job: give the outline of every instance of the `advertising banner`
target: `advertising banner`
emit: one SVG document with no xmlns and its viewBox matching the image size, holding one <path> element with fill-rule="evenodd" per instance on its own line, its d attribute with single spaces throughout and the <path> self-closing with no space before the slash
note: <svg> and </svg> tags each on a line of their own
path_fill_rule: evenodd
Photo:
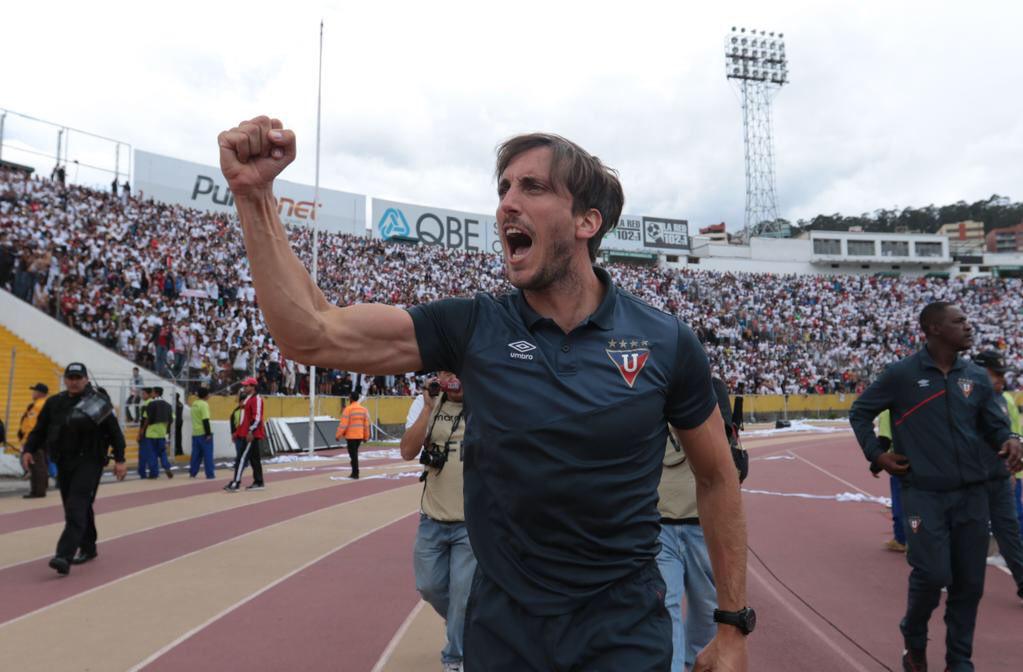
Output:
<svg viewBox="0 0 1023 672">
<path fill-rule="evenodd" d="M 601 250 L 611 250 L 671 254 L 677 254 L 681 251 L 689 250 L 691 246 L 687 220 L 635 215 L 622 215 L 615 230 L 606 235 L 601 246 Z"/>
<path fill-rule="evenodd" d="M 424 244 L 439 245 L 452 249 L 461 249 L 466 251 L 500 253 L 501 247 L 495 216 L 401 203 L 373 198 L 372 203 L 372 236 L 385 240 L 399 239 L 417 241 Z"/>
<path fill-rule="evenodd" d="M 235 213 L 234 199 L 219 168 L 172 158 L 135 149 L 134 158 L 134 188 L 137 196 L 214 212 Z M 274 186 L 279 215 L 286 225 L 309 226 L 314 220 L 321 231 L 365 236 L 365 196 L 356 194 L 320 188 L 318 208 L 313 206 L 314 186 L 277 179 Z"/>
</svg>

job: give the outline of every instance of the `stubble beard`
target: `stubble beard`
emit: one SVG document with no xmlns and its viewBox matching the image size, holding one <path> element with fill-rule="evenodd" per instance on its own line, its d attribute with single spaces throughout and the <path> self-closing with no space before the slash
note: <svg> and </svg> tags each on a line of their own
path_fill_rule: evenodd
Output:
<svg viewBox="0 0 1023 672">
<path fill-rule="evenodd" d="M 542 263 L 538 272 L 531 278 L 523 282 L 512 281 L 506 266 L 506 273 L 512 285 L 521 291 L 540 292 L 545 291 L 556 285 L 566 283 L 572 275 L 571 258 L 571 244 L 567 241 L 555 238 L 552 244 L 551 249 Z"/>
</svg>

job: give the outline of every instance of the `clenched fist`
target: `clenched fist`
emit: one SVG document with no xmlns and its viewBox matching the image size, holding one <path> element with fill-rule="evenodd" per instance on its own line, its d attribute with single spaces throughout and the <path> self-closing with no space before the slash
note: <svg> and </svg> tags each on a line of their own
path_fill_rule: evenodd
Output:
<svg viewBox="0 0 1023 672">
<path fill-rule="evenodd" d="M 296 157 L 296 143 L 294 131 L 284 130 L 280 120 L 261 116 L 240 123 L 237 127 L 218 134 L 221 169 L 235 197 L 248 195 L 270 189 L 275 178 Z"/>
</svg>

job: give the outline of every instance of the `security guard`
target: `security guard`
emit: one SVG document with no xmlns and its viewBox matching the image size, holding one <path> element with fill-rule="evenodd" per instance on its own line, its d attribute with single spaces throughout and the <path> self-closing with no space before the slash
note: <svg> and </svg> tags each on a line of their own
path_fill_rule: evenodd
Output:
<svg viewBox="0 0 1023 672">
<path fill-rule="evenodd" d="M 463 490 L 462 443 L 465 431 L 463 393 L 459 379 L 451 372 L 439 372 L 436 387 L 432 382 L 422 396 L 424 402 L 416 418 L 408 417 L 406 431 L 401 440 L 400 449 L 403 460 L 411 460 L 420 454 L 420 461 L 425 467 L 420 519 L 414 550 L 414 566 L 417 590 L 446 622 L 446 644 L 440 655 L 444 672 L 462 672 L 464 617 L 476 562 L 465 525 Z"/>
<path fill-rule="evenodd" d="M 966 315 L 958 306 L 938 301 L 924 307 L 919 320 L 927 344 L 916 353 L 890 366 L 854 403 L 849 420 L 867 460 L 904 479 L 902 495 L 908 542 L 907 560 L 911 566 L 907 611 L 900 625 L 906 648 L 902 661 L 904 671 L 926 670 L 926 648 L 929 617 L 939 602 L 942 588 L 947 587 L 946 622 L 946 661 L 951 672 L 972 670 L 972 643 L 978 605 L 982 595 L 985 577 L 989 511 L 986 482 L 989 478 L 989 456 L 984 453 L 997 453 L 1018 469 L 1021 450 L 1019 437 L 1013 433 L 985 371 L 957 354 L 969 348 L 974 337 Z M 886 408 L 892 412 L 894 453 L 885 452 L 874 432 L 873 419 Z"/>
<path fill-rule="evenodd" d="M 1013 488 L 1010 482 L 1010 474 L 1002 460 L 988 454 L 989 470 L 988 491 L 992 534 L 995 538 L 1002 556 L 1016 583 L 1018 596 L 1023 599 L 1023 542 L 1021 538 L 1019 521 L 1016 514 Z M 1004 365 L 1001 353 L 995 350 L 987 350 L 972 358 L 975 363 L 985 368 L 996 393 L 996 400 L 1010 422 L 1012 431 L 1018 434 L 1021 430 L 1019 413 L 1012 395 L 1005 391 L 1005 374 L 1009 369 Z"/>
<path fill-rule="evenodd" d="M 23 447 L 37 423 L 39 415 L 45 403 L 49 390 L 48 386 L 40 382 L 31 387 L 32 395 L 32 400 L 21 418 L 17 436 Z M 33 459 L 30 474 L 30 492 L 22 497 L 27 498 L 41 498 L 46 496 L 49 478 L 47 459 L 45 452 L 39 454 Z"/>
<path fill-rule="evenodd" d="M 65 515 L 65 526 L 49 565 L 63 576 L 69 573 L 71 564 L 81 564 L 97 557 L 96 541 L 97 537 L 93 509 L 93 505 L 102 472 L 106 464 L 108 447 L 113 447 L 114 475 L 122 481 L 126 473 L 124 437 L 108 397 L 91 385 L 85 365 L 76 361 L 68 365 L 64 373 L 65 391 L 48 399 L 43 407 L 37 424 L 26 442 L 23 463 L 27 470 L 40 450 L 47 450 L 57 463 L 60 475 L 59 484 Z"/>
<path fill-rule="evenodd" d="M 349 478 L 359 479 L 359 470 L 358 453 L 361 443 L 370 438 L 370 431 L 369 412 L 359 401 L 361 396 L 359 391 L 353 389 L 349 396 L 350 402 L 342 411 L 336 431 L 335 439 L 339 440 L 344 437 L 350 459 L 351 471 Z"/>
</svg>

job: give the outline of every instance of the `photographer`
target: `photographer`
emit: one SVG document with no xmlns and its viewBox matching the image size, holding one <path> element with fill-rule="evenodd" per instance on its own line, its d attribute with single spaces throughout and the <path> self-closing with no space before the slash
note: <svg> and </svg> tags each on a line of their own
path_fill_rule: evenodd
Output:
<svg viewBox="0 0 1023 672">
<path fill-rule="evenodd" d="M 101 475 L 108 460 L 107 448 L 113 446 L 114 472 L 118 480 L 123 480 L 126 470 L 124 453 L 125 439 L 107 395 L 91 385 L 85 365 L 77 362 L 68 365 L 64 374 L 65 391 L 47 399 L 35 427 L 30 434 L 24 448 L 23 465 L 27 471 L 41 451 L 48 451 L 57 463 L 60 475 L 59 484 L 65 515 L 65 527 L 57 545 L 56 553 L 48 565 L 62 575 L 69 574 L 71 564 L 81 564 L 97 557 L 96 543 L 97 535 L 94 518 L 93 505 Z"/>
<path fill-rule="evenodd" d="M 696 479 L 683 448 L 669 432 L 658 493 L 659 497 L 658 508 L 661 515 L 660 550 L 656 560 L 666 586 L 665 603 L 672 620 L 673 651 L 670 672 L 681 672 L 694 666 L 698 654 L 713 639 L 718 621 L 738 625 L 744 634 L 749 634 L 755 625 L 755 614 L 749 609 L 742 611 L 738 623 L 720 619 L 714 577 L 697 505 L 697 486 Z M 721 426 L 731 449 L 740 482 L 744 481 L 748 471 L 748 457 L 739 440 L 739 424 L 742 418 L 733 416 L 727 386 L 720 378 L 714 377 L 712 382 L 722 418 L 729 418 Z M 687 606 L 683 612 L 683 600 Z"/>
<path fill-rule="evenodd" d="M 441 661 L 445 671 L 462 670 L 464 617 L 470 588 L 476 565 L 464 520 L 462 446 L 465 424 L 461 383 L 453 373 L 443 371 L 424 389 L 422 409 L 411 408 L 400 446 L 402 458 L 409 461 L 419 455 L 424 466 L 420 521 L 414 551 L 414 565 L 417 589 L 425 600 L 446 620 L 447 642 L 441 653 Z"/>
</svg>

